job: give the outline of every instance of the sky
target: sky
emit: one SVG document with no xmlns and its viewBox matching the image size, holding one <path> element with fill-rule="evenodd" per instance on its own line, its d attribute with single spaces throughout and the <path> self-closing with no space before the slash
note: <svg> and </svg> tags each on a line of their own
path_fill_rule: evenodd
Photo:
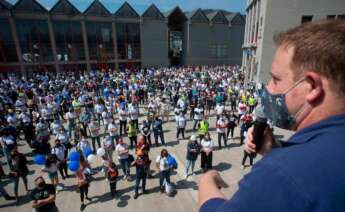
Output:
<svg viewBox="0 0 345 212">
<path fill-rule="evenodd" d="M 232 12 L 240 12 L 244 15 L 245 5 L 245 0 L 126 0 L 140 15 L 153 3 L 163 12 L 167 11 L 174 8 L 175 6 L 179 6 L 183 11 L 189 11 L 200 8 L 205 9 L 223 9 Z M 114 13 L 125 1 L 123 0 L 100 0 L 107 8 L 110 12 Z M 75 6 L 82 12 L 94 1 L 92 0 L 69 0 Z M 58 0 L 36 0 L 48 9 L 52 8 Z M 16 4 L 17 0 L 6 0 L 12 4 Z"/>
</svg>

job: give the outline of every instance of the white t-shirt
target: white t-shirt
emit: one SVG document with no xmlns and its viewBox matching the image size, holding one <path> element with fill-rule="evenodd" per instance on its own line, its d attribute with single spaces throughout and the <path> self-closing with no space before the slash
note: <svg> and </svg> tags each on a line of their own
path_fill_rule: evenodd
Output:
<svg viewBox="0 0 345 212">
<path fill-rule="evenodd" d="M 168 169 L 171 167 L 169 167 L 167 158 L 166 157 L 162 158 L 161 158 L 160 154 L 158 157 L 157 155 L 156 162 L 157 164 L 158 162 L 160 171 L 170 170 Z"/>
<path fill-rule="evenodd" d="M 194 109 L 194 119 L 197 120 L 202 120 L 203 118 L 203 109 L 202 108 L 198 108 L 198 107 Z"/>
<path fill-rule="evenodd" d="M 61 144 L 65 144 L 69 142 L 69 138 L 67 134 L 68 133 L 57 133 L 56 135 L 56 139 L 59 139 L 61 143 Z"/>
<path fill-rule="evenodd" d="M 179 117 L 179 113 L 180 114 L 182 110 L 179 108 L 175 108 L 174 110 L 175 118 L 176 122 L 177 121 Z"/>
<path fill-rule="evenodd" d="M 126 121 L 127 119 L 127 111 L 122 109 L 120 109 L 119 112 L 119 120 L 122 121 Z"/>
<path fill-rule="evenodd" d="M 30 123 L 31 121 L 29 114 L 23 112 L 21 113 L 20 114 L 18 118 L 21 119 L 22 122 L 25 123 Z"/>
<path fill-rule="evenodd" d="M 62 144 L 60 147 L 56 147 L 52 148 L 52 149 L 51 153 L 56 155 L 59 160 L 64 160 L 65 156 L 65 150 L 66 150 L 64 146 Z"/>
<path fill-rule="evenodd" d="M 118 125 L 116 124 L 111 123 L 108 125 L 108 129 L 107 130 L 110 136 L 114 136 L 118 135 Z"/>
<path fill-rule="evenodd" d="M 107 138 L 103 140 L 103 144 L 104 148 L 108 150 L 111 149 L 112 149 L 112 144 L 113 144 L 110 138 Z"/>
<path fill-rule="evenodd" d="M 177 127 L 180 128 L 185 128 L 186 126 L 186 120 L 184 116 L 178 116 L 177 123 Z"/>
<path fill-rule="evenodd" d="M 120 155 L 120 152 L 127 150 L 128 150 L 128 145 L 125 143 L 121 144 L 117 144 L 116 147 L 116 152 L 118 155 L 118 159 L 127 159 L 128 157 L 128 153 L 126 154 Z"/>
<path fill-rule="evenodd" d="M 65 116 L 66 116 L 66 119 L 70 120 L 74 120 L 76 117 L 75 113 L 73 112 L 67 112 Z"/>
<path fill-rule="evenodd" d="M 238 113 L 239 115 L 243 115 L 246 111 L 246 109 L 247 109 L 245 104 L 240 102 L 238 105 Z"/>
<path fill-rule="evenodd" d="M 224 106 L 222 105 L 217 105 L 215 109 L 216 110 L 216 114 L 219 115 L 221 115 L 222 114 L 224 110 Z"/>
<path fill-rule="evenodd" d="M 102 113 L 104 110 L 104 106 L 101 104 L 96 104 L 95 106 L 95 110 L 97 114 L 102 114 Z"/>
<path fill-rule="evenodd" d="M 103 111 L 102 113 L 102 117 L 105 125 L 107 125 L 111 122 L 112 114 L 109 112 Z"/>
<path fill-rule="evenodd" d="M 131 120 L 137 120 L 138 119 L 139 111 L 137 107 L 132 106 L 132 107 L 129 108 L 129 112 Z"/>
<path fill-rule="evenodd" d="M 225 133 L 225 130 L 227 126 L 227 122 L 225 118 L 224 117 L 222 121 L 222 118 L 220 118 L 217 122 L 217 132 L 220 133 Z"/>
<path fill-rule="evenodd" d="M 214 144 L 213 140 L 208 140 L 202 139 L 201 144 L 203 150 L 206 151 L 212 151 L 214 146 Z"/>
</svg>

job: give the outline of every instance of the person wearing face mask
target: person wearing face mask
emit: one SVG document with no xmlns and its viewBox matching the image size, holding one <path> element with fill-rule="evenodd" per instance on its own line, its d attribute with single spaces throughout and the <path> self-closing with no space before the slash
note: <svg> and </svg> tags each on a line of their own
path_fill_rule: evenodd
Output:
<svg viewBox="0 0 345 212">
<path fill-rule="evenodd" d="M 166 149 L 162 149 L 160 154 L 156 159 L 156 167 L 159 171 L 159 181 L 160 191 L 162 194 L 165 190 L 164 189 L 164 180 L 165 182 L 170 184 L 171 167 L 169 166 L 168 161 L 168 152 Z"/>
<path fill-rule="evenodd" d="M 46 184 L 45 181 L 41 175 L 34 180 L 36 187 L 31 191 L 30 195 L 33 202 L 32 203 L 32 208 L 37 212 L 56 212 L 59 210 L 58 209 L 55 204 L 56 194 L 54 186 L 50 184 Z"/>
<path fill-rule="evenodd" d="M 304 24 L 276 35 L 275 40 L 278 47 L 273 59 L 271 74 L 272 78 L 266 87 L 262 88 L 259 93 L 260 99 L 259 108 L 271 123 L 277 127 L 297 131 L 294 135 L 284 142 L 278 143 L 273 136 L 272 129 L 266 127 L 261 144 L 254 142 L 254 128 L 249 129 L 246 137 L 245 150 L 249 153 L 258 153 L 263 155 L 261 161 L 255 164 L 250 172 L 240 181 L 238 190 L 230 200 L 219 190 L 226 185 L 217 171 L 210 171 L 201 178 L 199 186 L 199 202 L 200 212 L 247 211 L 343 211 L 345 207 L 343 197 L 345 172 L 344 167 L 334 161 L 343 161 L 345 157 L 343 153 L 345 136 L 345 88 L 344 84 L 345 74 L 345 42 L 344 38 L 345 30 L 345 22 L 341 20 L 326 20 Z"/>
<path fill-rule="evenodd" d="M 211 138 L 209 133 L 206 133 L 204 137 L 201 142 L 201 167 L 204 173 L 205 172 L 206 172 L 212 168 L 212 163 L 213 153 L 214 143 L 212 139 Z"/>
<path fill-rule="evenodd" d="M 67 166 L 67 160 L 66 147 L 63 145 L 61 143 L 59 139 L 56 139 L 55 141 L 55 145 L 52 149 L 51 154 L 52 154 L 56 155 L 58 162 L 58 169 L 63 180 L 68 177 Z"/>
</svg>

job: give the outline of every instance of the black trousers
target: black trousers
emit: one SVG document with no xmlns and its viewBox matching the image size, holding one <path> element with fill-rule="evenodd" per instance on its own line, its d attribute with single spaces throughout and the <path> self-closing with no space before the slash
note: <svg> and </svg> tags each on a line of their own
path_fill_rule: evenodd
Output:
<svg viewBox="0 0 345 212">
<path fill-rule="evenodd" d="M 116 181 L 114 182 L 110 182 L 109 184 L 111 196 L 114 197 L 116 193 L 116 188 L 117 182 Z"/>
<path fill-rule="evenodd" d="M 208 154 L 207 156 L 205 152 L 201 152 L 201 168 L 204 170 L 208 170 L 212 168 L 212 154 L 214 153 L 210 152 L 209 155 Z"/>
<path fill-rule="evenodd" d="M 227 132 L 227 137 L 229 137 L 230 132 L 231 134 L 231 138 L 235 137 L 234 136 L 234 132 L 235 126 L 231 127 L 226 128 L 228 129 Z"/>
<path fill-rule="evenodd" d="M 127 121 L 128 120 L 122 121 L 120 119 L 120 135 L 122 135 L 122 130 L 123 128 L 123 132 L 126 133 Z"/>
<path fill-rule="evenodd" d="M 145 142 L 149 144 L 151 146 L 152 146 L 151 135 L 150 133 L 148 136 L 144 136 L 144 138 Z"/>
<path fill-rule="evenodd" d="M 255 156 L 255 154 L 251 153 L 246 153 L 248 152 L 244 151 L 244 155 L 242 160 L 242 164 L 244 167 L 246 160 L 248 156 L 250 160 L 250 166 L 254 165 L 253 164 L 253 160 Z"/>
<path fill-rule="evenodd" d="M 68 175 L 67 163 L 65 160 L 64 162 L 60 162 L 58 166 L 59 171 L 61 176 L 63 179 L 67 177 Z"/>
<path fill-rule="evenodd" d="M 92 143 L 93 151 L 95 154 L 97 150 L 96 147 L 96 141 L 99 149 L 100 147 L 101 149 L 100 137 L 98 136 L 96 137 L 91 137 Z"/>
<path fill-rule="evenodd" d="M 137 136 L 135 135 L 136 136 L 129 137 L 130 141 L 130 148 L 132 149 L 137 146 Z"/>
<path fill-rule="evenodd" d="M 142 182 L 142 190 L 144 193 L 146 186 L 146 178 L 147 174 L 145 173 L 143 173 L 136 176 L 135 194 L 139 194 L 138 193 L 140 182 Z"/>
<path fill-rule="evenodd" d="M 89 184 L 85 184 L 85 185 L 79 187 L 80 197 L 82 203 L 84 203 L 84 197 L 87 197 L 88 195 L 88 190 Z"/>
<path fill-rule="evenodd" d="M 159 133 L 154 133 L 154 137 L 156 146 L 160 145 L 158 143 L 158 139 L 162 140 L 161 141 L 162 145 L 165 145 L 164 134 L 163 132 Z"/>
<path fill-rule="evenodd" d="M 182 134 L 182 137 L 184 140 L 185 136 L 184 132 L 185 134 L 185 128 L 177 128 L 176 138 L 178 139 L 180 134 Z"/>
<path fill-rule="evenodd" d="M 223 147 L 221 145 L 221 141 L 223 137 L 223 139 L 225 148 L 227 145 L 227 138 L 225 134 L 225 132 L 223 133 L 218 133 L 218 142 L 219 148 Z"/>
</svg>

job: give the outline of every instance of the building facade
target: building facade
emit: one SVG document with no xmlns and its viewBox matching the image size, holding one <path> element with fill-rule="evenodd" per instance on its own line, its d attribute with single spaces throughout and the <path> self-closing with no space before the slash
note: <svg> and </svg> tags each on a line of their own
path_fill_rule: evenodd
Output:
<svg viewBox="0 0 345 212">
<path fill-rule="evenodd" d="M 163 14 L 154 4 L 149 7 L 141 16 L 126 2 L 113 14 L 98 0 L 94 0 L 84 12 L 80 12 L 76 7 L 67 0 L 59 0 L 49 11 L 35 0 L 18 0 L 14 6 L 4 0 L 0 0 L 0 72 L 17 72 L 23 74 L 30 74 L 36 71 L 50 71 L 54 72 L 76 70 L 88 70 L 116 68 L 151 67 L 190 65 L 204 65 L 235 64 L 240 65 L 242 61 L 242 49 L 245 20 L 243 15 L 222 10 L 204 10 L 200 9 L 190 12 L 184 12 L 178 7 Z"/>
<path fill-rule="evenodd" d="M 271 69 L 272 58 L 276 49 L 273 39 L 275 33 L 286 30 L 292 27 L 311 21 L 326 19 L 345 19 L 345 0 L 294 0 L 290 1 L 282 0 L 247 0 L 246 13 L 246 21 L 244 42 L 243 49 L 243 56 L 242 67 L 247 80 L 266 83 L 270 78 L 269 73 Z"/>
</svg>

